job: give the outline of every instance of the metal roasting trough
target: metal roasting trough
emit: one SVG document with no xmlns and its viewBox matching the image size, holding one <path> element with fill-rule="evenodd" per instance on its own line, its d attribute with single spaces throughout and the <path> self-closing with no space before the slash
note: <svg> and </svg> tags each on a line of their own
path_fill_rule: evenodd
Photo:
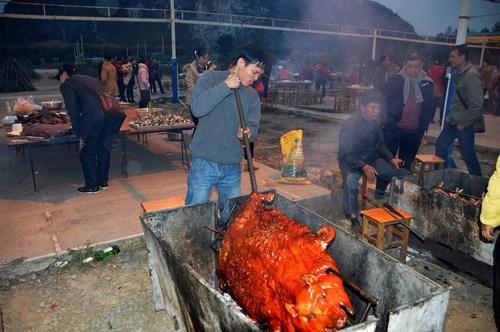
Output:
<svg viewBox="0 0 500 332">
<path fill-rule="evenodd" d="M 150 259 L 150 266 L 153 284 L 157 284 L 155 298 L 162 304 L 169 315 L 175 320 L 178 331 L 261 331 L 264 327 L 249 319 L 241 309 L 227 294 L 223 294 L 218 287 L 216 268 L 217 253 L 210 248 L 217 234 L 207 228 L 216 229 L 221 226 L 216 217 L 216 202 L 201 204 L 142 214 L 141 218 Z M 450 288 L 441 286 L 384 253 L 352 236 L 337 226 L 337 237 L 328 250 L 339 266 L 346 287 L 356 312 L 355 317 L 350 317 L 344 331 L 403 331 L 408 332 L 443 331 L 448 303 Z M 307 225 L 315 232 L 328 221 L 308 209 L 277 194 L 274 206 L 284 212 L 291 218 Z M 243 196 L 231 200 L 232 204 L 237 206 L 234 212 L 238 212 L 238 204 L 248 198 Z M 376 304 L 366 305 L 369 301 Z"/>
<path fill-rule="evenodd" d="M 487 189 L 488 179 L 463 173 L 452 169 L 448 169 L 424 174 L 422 186 L 418 186 L 418 175 L 413 175 L 393 179 L 390 190 L 389 203 L 410 213 L 415 217 L 412 227 L 418 231 L 427 239 L 433 241 L 462 254 L 489 265 L 493 264 L 493 243 L 483 243 L 480 238 L 479 219 L 482 195 Z M 450 195 L 456 188 L 460 188 L 460 192 L 455 195 Z M 473 198 L 472 204 L 466 200 Z"/>
</svg>

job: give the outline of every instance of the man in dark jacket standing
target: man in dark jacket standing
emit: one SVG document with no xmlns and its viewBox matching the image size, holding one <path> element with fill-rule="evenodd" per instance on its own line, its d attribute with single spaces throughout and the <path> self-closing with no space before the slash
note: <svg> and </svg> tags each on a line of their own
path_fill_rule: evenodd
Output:
<svg viewBox="0 0 500 332">
<path fill-rule="evenodd" d="M 376 192 L 380 197 L 384 193 L 386 188 L 393 176 L 405 176 L 408 171 L 399 167 L 401 160 L 395 158 L 385 145 L 380 124 L 380 114 L 382 98 L 378 93 L 371 93 L 360 97 L 360 111 L 347 120 L 340 131 L 338 156 L 340 169 L 343 177 L 343 207 L 345 216 L 351 220 L 352 227 L 359 230 L 358 209 L 358 201 L 359 181 L 364 174 L 370 179 L 377 178 Z"/>
<path fill-rule="evenodd" d="M 473 126 L 474 121 L 481 117 L 483 104 L 483 90 L 479 73 L 473 67 L 468 61 L 468 48 L 464 44 L 452 47 L 449 57 L 450 64 L 456 69 L 455 89 L 451 101 L 450 112 L 446 114 L 444 127 L 437 140 L 436 145 L 436 155 L 446 160 L 449 145 L 458 137 L 460 150 L 470 174 L 475 175 L 482 176 L 481 168 L 475 150 L 475 132 Z"/>
<path fill-rule="evenodd" d="M 409 170 L 420 145 L 421 140 L 424 134 L 433 118 L 435 110 L 435 100 L 434 83 L 423 70 L 423 63 L 417 53 L 410 53 L 405 60 L 403 69 L 400 73 L 389 80 L 384 92 L 384 98 L 386 103 L 386 107 L 383 115 L 384 125 L 384 138 L 388 149 L 394 155 L 398 155 L 403 161 L 403 166 Z"/>
<path fill-rule="evenodd" d="M 85 182 L 84 186 L 77 188 L 78 192 L 85 193 L 97 193 L 101 189 L 108 189 L 108 177 L 110 162 L 110 158 L 113 136 L 119 129 L 124 119 L 122 115 L 117 116 L 104 114 L 98 98 L 104 91 L 103 86 L 94 78 L 89 76 L 76 74 L 76 68 L 71 65 L 64 65 L 59 69 L 59 73 L 56 77 L 61 83 L 60 90 L 64 100 L 65 105 L 71 120 L 73 132 L 80 138 L 80 159 L 83 171 Z"/>
</svg>

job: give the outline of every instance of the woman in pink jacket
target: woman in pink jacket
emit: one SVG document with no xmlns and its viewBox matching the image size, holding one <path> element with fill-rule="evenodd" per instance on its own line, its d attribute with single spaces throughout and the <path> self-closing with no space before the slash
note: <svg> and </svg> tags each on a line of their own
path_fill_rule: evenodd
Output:
<svg viewBox="0 0 500 332">
<path fill-rule="evenodd" d="M 151 98 L 150 91 L 149 74 L 147 66 L 143 57 L 138 60 L 138 67 L 137 82 L 140 92 L 140 97 L 139 108 L 146 108 Z"/>
</svg>

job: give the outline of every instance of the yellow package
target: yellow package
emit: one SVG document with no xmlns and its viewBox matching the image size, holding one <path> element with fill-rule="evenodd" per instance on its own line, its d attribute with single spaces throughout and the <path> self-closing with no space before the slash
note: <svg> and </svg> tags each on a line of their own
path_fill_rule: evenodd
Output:
<svg viewBox="0 0 500 332">
<path fill-rule="evenodd" d="M 306 171 L 304 163 L 304 158 L 302 144 L 303 131 L 299 129 L 290 131 L 281 136 L 280 141 L 283 161 L 283 165 L 281 173 L 281 177 L 277 182 L 295 184 L 308 184 L 311 182 L 306 179 Z"/>
</svg>

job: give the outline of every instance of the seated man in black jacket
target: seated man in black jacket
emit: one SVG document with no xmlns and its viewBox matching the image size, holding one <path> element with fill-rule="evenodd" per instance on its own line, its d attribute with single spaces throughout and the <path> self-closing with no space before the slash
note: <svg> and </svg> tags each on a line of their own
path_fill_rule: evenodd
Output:
<svg viewBox="0 0 500 332">
<path fill-rule="evenodd" d="M 70 117 L 73 131 L 80 139 L 80 159 L 83 171 L 85 182 L 84 186 L 77 188 L 78 192 L 85 193 L 97 193 L 101 189 L 108 189 L 108 176 L 113 135 L 118 132 L 121 125 L 124 119 L 125 115 L 111 115 L 105 114 L 99 101 L 99 97 L 104 91 L 104 89 L 97 79 L 89 76 L 76 74 L 76 68 L 71 65 L 64 65 L 59 69 L 59 73 L 56 77 L 61 83 L 60 90 L 63 97 L 66 109 Z"/>
<path fill-rule="evenodd" d="M 351 219 L 352 229 L 359 232 L 358 207 L 359 180 L 364 173 L 369 179 L 377 179 L 376 196 L 381 197 L 393 176 L 403 176 L 409 172 L 405 169 L 399 168 L 401 160 L 395 158 L 385 145 L 380 124 L 381 96 L 377 93 L 370 93 L 360 98 L 361 110 L 348 119 L 340 131 L 338 156 L 340 169 L 343 177 L 343 206 L 346 217 Z"/>
</svg>

